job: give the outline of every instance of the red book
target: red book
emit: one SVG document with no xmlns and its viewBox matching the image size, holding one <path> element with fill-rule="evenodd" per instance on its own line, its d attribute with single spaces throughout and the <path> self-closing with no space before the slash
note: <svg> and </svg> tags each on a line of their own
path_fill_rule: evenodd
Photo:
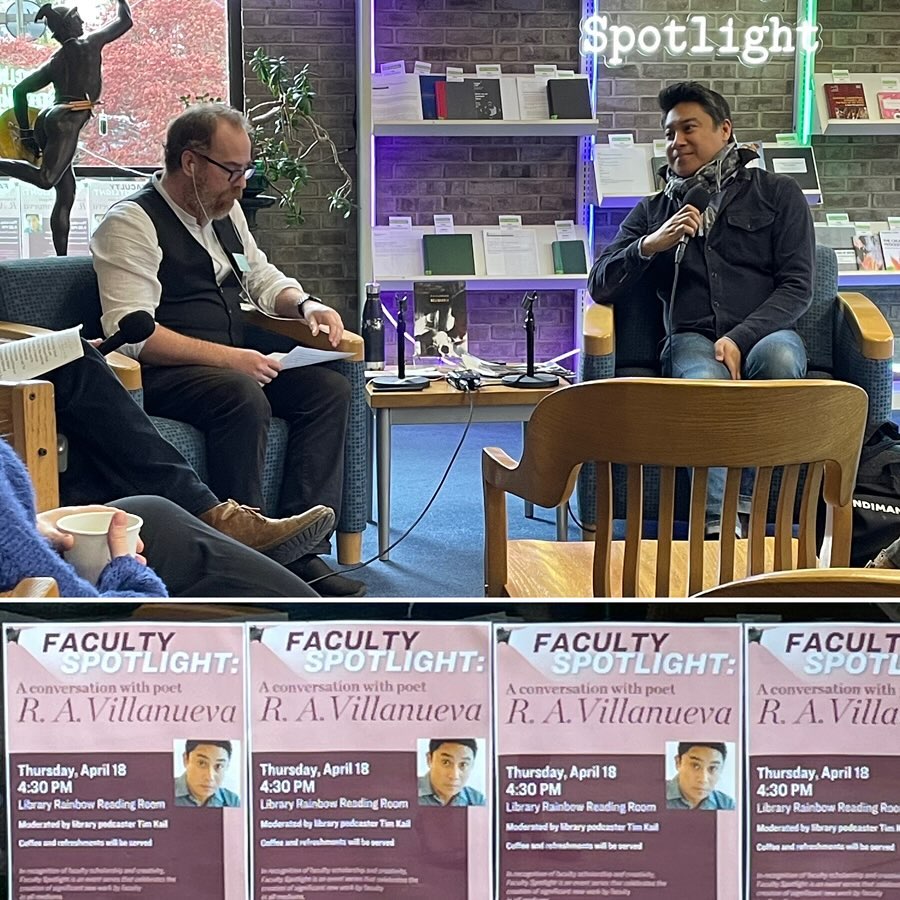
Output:
<svg viewBox="0 0 900 900">
<path fill-rule="evenodd" d="M 446 81 L 439 81 L 434 84 L 435 92 L 435 98 L 437 117 L 439 119 L 448 119 L 447 107 L 446 86 Z"/>
<path fill-rule="evenodd" d="M 862 83 L 826 83 L 824 86 L 830 119 L 856 120 L 869 118 L 864 89 Z"/>
</svg>

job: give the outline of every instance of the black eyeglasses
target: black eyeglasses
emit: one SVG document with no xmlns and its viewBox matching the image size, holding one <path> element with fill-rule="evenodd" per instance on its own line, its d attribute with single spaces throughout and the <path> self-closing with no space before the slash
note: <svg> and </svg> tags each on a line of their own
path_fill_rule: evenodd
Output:
<svg viewBox="0 0 900 900">
<path fill-rule="evenodd" d="M 229 177 L 229 183 L 236 184 L 242 179 L 249 180 L 256 172 L 255 164 L 235 169 L 229 167 L 213 159 L 198 151 L 194 150 L 194 153 L 209 162 L 228 173 Z"/>
</svg>

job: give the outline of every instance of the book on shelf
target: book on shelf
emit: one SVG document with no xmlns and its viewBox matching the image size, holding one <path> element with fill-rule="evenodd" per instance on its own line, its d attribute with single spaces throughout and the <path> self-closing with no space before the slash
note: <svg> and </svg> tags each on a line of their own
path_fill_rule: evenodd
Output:
<svg viewBox="0 0 900 900">
<path fill-rule="evenodd" d="M 475 275 L 475 267 L 472 234 L 427 234 L 423 236 L 423 251 L 424 275 Z"/>
<path fill-rule="evenodd" d="M 587 260 L 584 243 L 580 240 L 556 240 L 551 243 L 551 249 L 553 261 L 554 274 L 587 274 Z"/>
<path fill-rule="evenodd" d="M 877 98 L 879 106 L 880 118 L 890 120 L 900 120 L 900 91 L 881 91 L 877 93 Z"/>
<path fill-rule="evenodd" d="M 828 109 L 829 119 L 854 120 L 869 119 L 869 115 L 863 83 L 845 82 L 837 83 L 825 83 L 824 88 Z"/>
<path fill-rule="evenodd" d="M 878 234 L 872 233 L 856 234 L 853 239 L 853 248 L 856 254 L 857 268 L 861 271 L 883 271 L 885 267 L 885 261 L 880 240 Z"/>
<path fill-rule="evenodd" d="M 446 75 L 430 74 L 420 74 L 419 78 L 421 97 L 421 104 L 423 119 L 432 120 L 439 118 L 438 114 L 436 90 L 438 84 L 446 81 Z"/>
<path fill-rule="evenodd" d="M 498 120 L 503 118 L 503 109 L 501 96 L 500 81 L 496 78 L 468 78 L 462 81 L 449 81 L 445 83 L 446 105 L 446 115 L 447 119 L 484 120 Z"/>
<path fill-rule="evenodd" d="M 668 168 L 668 161 L 666 156 L 653 156 L 651 159 L 651 171 L 655 190 L 660 191 L 664 189 L 665 185 L 665 175 Z"/>
<path fill-rule="evenodd" d="M 881 231 L 878 236 L 882 247 L 885 268 L 889 270 L 900 271 L 900 231 Z"/>
<path fill-rule="evenodd" d="M 519 277 L 541 274 L 537 247 L 536 231 L 528 227 L 510 228 L 497 228 L 484 228 L 483 233 L 485 269 L 488 276 L 503 277 Z"/>
<path fill-rule="evenodd" d="M 501 91 L 501 83 L 499 78 L 481 78 L 472 80 L 475 102 L 476 118 L 489 120 L 504 119 Z"/>
<path fill-rule="evenodd" d="M 578 76 L 570 78 L 552 78 L 547 80 L 547 90 L 550 119 L 590 119 L 594 118 L 591 106 L 589 86 L 587 78 L 582 76 Z"/>
<path fill-rule="evenodd" d="M 835 225 L 815 224 L 815 243 L 830 247 L 834 250 L 837 258 L 839 272 L 857 271 L 856 257 L 853 247 L 853 240 L 856 234 L 856 228 L 850 224 Z"/>
<path fill-rule="evenodd" d="M 787 175 L 795 180 L 802 190 L 821 193 L 814 154 L 812 146 L 779 146 L 767 145 L 762 150 L 761 157 L 765 169 L 771 173 Z"/>
<path fill-rule="evenodd" d="M 439 81 L 434 84 L 436 113 L 438 119 L 448 119 L 447 102 L 447 81 Z"/>
<path fill-rule="evenodd" d="M 467 352 L 467 317 L 466 284 L 462 281 L 442 282 L 413 282 L 414 302 L 414 336 L 416 343 L 416 355 L 420 357 L 459 357 L 461 353 Z"/>
</svg>

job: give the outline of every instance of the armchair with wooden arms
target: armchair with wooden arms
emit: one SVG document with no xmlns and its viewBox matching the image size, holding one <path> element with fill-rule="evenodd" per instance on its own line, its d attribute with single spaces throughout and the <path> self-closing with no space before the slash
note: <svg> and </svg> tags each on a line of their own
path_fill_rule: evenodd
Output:
<svg viewBox="0 0 900 900">
<path fill-rule="evenodd" d="M 861 293 L 839 293 L 837 260 L 832 248 L 817 244 L 812 304 L 796 326 L 804 341 L 809 359 L 807 378 L 841 380 L 861 387 L 868 396 L 867 424 L 879 424 L 890 419 L 892 400 L 893 333 L 881 310 Z M 613 307 L 591 303 L 584 315 L 584 348 L 581 371 L 581 381 L 618 377 L 659 375 L 659 351 L 664 334 L 662 308 L 658 298 L 637 290 L 632 298 Z M 579 517 L 583 523 L 591 524 L 595 490 L 593 470 L 586 465 L 579 480 L 578 497 Z M 645 472 L 644 492 L 648 515 L 656 515 L 659 480 L 654 471 Z M 625 489 L 621 470 L 617 470 L 613 486 L 614 520 L 623 520 L 625 513 Z M 678 478 L 675 520 L 685 521 L 689 487 L 686 479 Z"/>
<path fill-rule="evenodd" d="M 101 337 L 100 319 L 101 309 L 96 278 L 90 257 L 54 257 L 45 259 L 0 261 L 0 335 L 14 336 L 29 331 L 20 326 L 33 326 L 56 330 L 83 324 L 84 338 Z M 351 383 L 351 405 L 345 449 L 343 504 L 338 514 L 337 547 L 339 562 L 350 565 L 361 560 L 362 534 L 366 526 L 366 407 L 364 393 L 363 339 L 346 331 L 339 349 L 354 354 L 347 359 L 324 364 L 342 373 Z M 287 422 L 273 417 L 263 475 L 264 512 L 276 516 L 287 448 Z M 159 432 L 180 451 L 203 479 L 206 475 L 206 446 L 203 434 L 187 423 L 160 417 L 151 417 Z M 331 349 L 324 334 L 314 338 L 305 323 L 268 319 L 259 313 L 249 313 L 250 323 L 284 334 L 305 345 Z M 119 355 L 124 362 L 116 371 L 137 402 L 142 403 L 140 365 Z M 19 323 L 18 332 L 6 323 Z"/>
<path fill-rule="evenodd" d="M 847 565 L 850 550 L 852 494 L 866 419 L 867 398 L 859 387 L 838 381 L 706 381 L 620 377 L 564 387 L 541 400 L 530 419 L 520 462 L 494 447 L 483 450 L 486 595 L 516 597 L 683 597 L 720 583 L 769 570 Z M 552 507 L 570 497 L 581 465 L 592 462 L 598 474 L 594 540 L 581 542 L 509 541 L 507 535 L 507 492 L 544 507 Z M 723 521 L 736 521 L 742 469 L 756 466 L 748 539 L 739 539 L 726 527 L 716 540 L 705 540 L 705 502 L 709 467 L 726 467 Z M 676 468 L 692 469 L 687 540 L 673 540 Z M 653 541 L 644 537 L 643 467 L 657 467 L 660 485 Z M 627 493 L 625 540 L 613 540 L 613 463 L 624 465 Z M 826 508 L 825 536 L 820 559 L 816 554 L 816 517 L 820 491 Z M 777 511 L 773 535 L 767 535 L 767 512 L 771 498 Z M 808 474 L 798 500 L 798 480 L 804 465 Z M 771 475 L 780 466 L 784 474 L 776 488 Z M 799 505 L 798 531 L 794 535 L 794 505 Z"/>
</svg>

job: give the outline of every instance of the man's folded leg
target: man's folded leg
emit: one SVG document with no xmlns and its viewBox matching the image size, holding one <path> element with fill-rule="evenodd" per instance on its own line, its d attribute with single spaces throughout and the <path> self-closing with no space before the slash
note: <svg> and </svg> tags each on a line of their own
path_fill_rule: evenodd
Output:
<svg viewBox="0 0 900 900">
<path fill-rule="evenodd" d="M 142 517 L 144 524 L 141 530 L 147 560 L 166 585 L 172 597 L 317 597 L 317 592 L 283 566 L 223 534 L 161 497 L 127 497 L 115 502 L 115 506 Z"/>
</svg>

